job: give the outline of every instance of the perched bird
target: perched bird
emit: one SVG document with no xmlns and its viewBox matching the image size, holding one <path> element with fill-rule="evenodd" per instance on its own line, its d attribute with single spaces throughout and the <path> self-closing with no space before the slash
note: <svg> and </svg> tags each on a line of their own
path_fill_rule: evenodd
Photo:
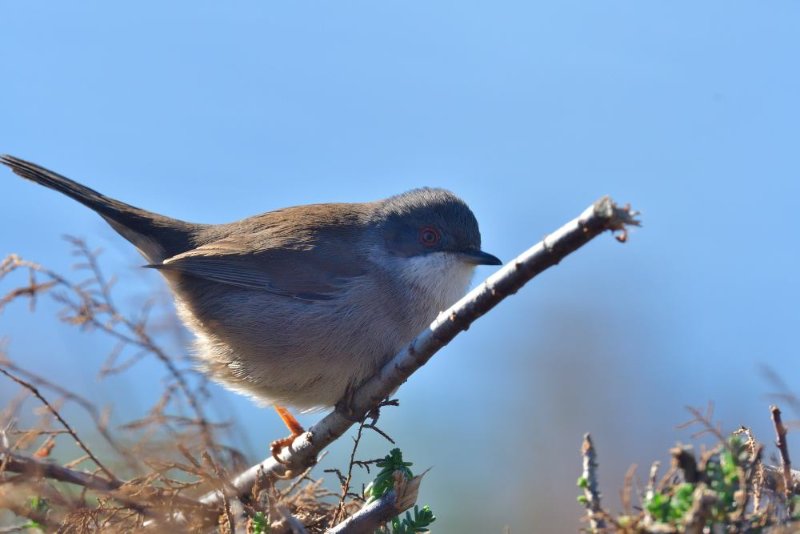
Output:
<svg viewBox="0 0 800 534">
<path fill-rule="evenodd" d="M 226 386 L 275 407 L 293 436 L 273 443 L 273 455 L 304 430 L 284 405 L 305 409 L 332 406 L 369 377 L 465 292 L 476 265 L 500 265 L 498 258 L 482 251 L 478 222 L 469 207 L 451 192 L 441 189 L 421 188 L 375 202 L 315 204 L 284 208 L 220 225 L 187 223 L 125 204 L 33 163 L 5 154 L 0 160 L 20 176 L 67 195 L 98 213 L 164 276 L 172 292 L 180 318 L 195 335 L 194 354 L 203 370 Z"/>
</svg>

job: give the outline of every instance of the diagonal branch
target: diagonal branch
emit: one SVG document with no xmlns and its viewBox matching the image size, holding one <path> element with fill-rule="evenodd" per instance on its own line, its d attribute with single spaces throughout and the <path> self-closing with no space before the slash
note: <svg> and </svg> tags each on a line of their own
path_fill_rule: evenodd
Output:
<svg viewBox="0 0 800 534">
<path fill-rule="evenodd" d="M 64 467 L 55 463 L 42 461 L 4 448 L 0 448 L 0 472 L 4 471 L 25 474 L 37 478 L 42 477 L 78 485 L 101 492 L 110 492 L 118 489 L 124 484 L 117 480 L 109 480 L 103 477 Z"/>
<path fill-rule="evenodd" d="M 559 263 L 562 259 L 605 231 L 619 232 L 616 239 L 625 242 L 628 226 L 638 226 L 637 215 L 629 206 L 619 207 L 609 197 L 603 197 L 577 217 L 507 264 L 443 313 L 424 331 L 383 367 L 380 372 L 359 387 L 353 394 L 351 403 L 352 415 L 346 416 L 335 409 L 280 453 L 281 464 L 271 457 L 237 476 L 231 483 L 240 494 L 248 493 L 260 471 L 270 477 L 284 477 L 299 473 L 315 463 L 317 456 L 324 448 L 344 434 L 357 420 L 362 418 L 408 379 L 410 375 L 422 366 L 439 350 L 509 295 L 513 294 L 534 277 L 548 268 Z M 217 504 L 221 498 L 220 492 L 212 492 L 202 497 L 203 503 Z"/>
</svg>

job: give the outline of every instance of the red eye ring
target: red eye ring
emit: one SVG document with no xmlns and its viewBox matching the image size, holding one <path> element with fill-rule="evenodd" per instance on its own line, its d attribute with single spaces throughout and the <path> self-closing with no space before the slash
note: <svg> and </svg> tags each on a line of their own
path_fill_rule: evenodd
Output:
<svg viewBox="0 0 800 534">
<path fill-rule="evenodd" d="M 439 232 L 435 227 L 431 226 L 425 226 L 420 229 L 419 234 L 419 240 L 421 244 L 427 247 L 432 247 L 439 243 L 441 236 Z"/>
</svg>

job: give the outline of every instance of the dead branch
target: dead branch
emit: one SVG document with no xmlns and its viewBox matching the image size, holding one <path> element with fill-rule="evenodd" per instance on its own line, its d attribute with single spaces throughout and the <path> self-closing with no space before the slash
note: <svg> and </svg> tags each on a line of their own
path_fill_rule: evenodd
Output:
<svg viewBox="0 0 800 534">
<path fill-rule="evenodd" d="M 605 528 L 604 512 L 601 505 L 597 469 L 596 453 L 590 436 L 587 432 L 584 436 L 581 452 L 583 461 L 582 484 L 584 492 L 585 504 L 590 525 L 593 532 L 598 532 Z"/>
<path fill-rule="evenodd" d="M 105 478 L 61 466 L 52 462 L 44 461 L 8 450 L 0 450 L 0 466 L 5 471 L 24 474 L 34 478 L 47 478 L 76 485 L 103 492 L 107 492 L 115 490 L 122 486 L 122 482 L 118 480 L 109 480 Z"/>
<path fill-rule="evenodd" d="M 259 472 L 274 477 L 303 472 L 309 465 L 313 465 L 319 452 L 341 436 L 357 421 L 376 407 L 453 338 L 507 297 L 515 293 L 535 276 L 558 263 L 568 255 L 606 231 L 619 232 L 623 242 L 629 226 L 638 226 L 637 213 L 628 206 L 619 208 L 609 197 L 603 197 L 578 216 L 511 261 L 439 316 L 432 324 L 383 367 L 380 372 L 362 385 L 353 393 L 350 405 L 353 413 L 345 415 L 335 409 L 281 452 L 281 463 L 270 457 L 237 476 L 232 482 L 240 494 L 248 493 Z M 203 497 L 202 501 L 209 504 L 219 502 L 221 497 L 217 491 Z"/>
<path fill-rule="evenodd" d="M 776 435 L 776 445 L 779 450 L 781 459 L 784 490 L 787 506 L 791 515 L 792 507 L 792 498 L 793 486 L 791 465 L 786 438 L 787 431 L 782 421 L 780 409 L 773 404 L 770 408 L 772 419 Z"/>
<path fill-rule="evenodd" d="M 421 481 L 424 474 L 409 480 L 398 470 L 395 474 L 395 481 L 394 488 L 378 499 L 365 505 L 362 509 L 326 532 L 326 534 L 372 534 L 380 526 L 409 509 L 416 502 Z"/>
</svg>

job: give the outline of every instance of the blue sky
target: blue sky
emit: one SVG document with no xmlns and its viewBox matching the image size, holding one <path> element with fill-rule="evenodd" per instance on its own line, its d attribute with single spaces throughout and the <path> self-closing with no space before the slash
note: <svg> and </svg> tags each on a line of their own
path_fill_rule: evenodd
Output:
<svg viewBox="0 0 800 534">
<path fill-rule="evenodd" d="M 469 202 L 481 224 L 484 248 L 507 261 L 606 193 L 641 210 L 644 224 L 623 247 L 608 237 L 595 242 L 504 303 L 453 343 L 398 392 L 402 406 L 386 416 L 385 424 L 417 466 L 434 466 L 423 486 L 422 500 L 439 512 L 441 530 L 542 531 L 576 523 L 580 510 L 574 502 L 580 435 L 591 430 L 599 450 L 604 488 L 612 502 L 629 463 L 647 464 L 690 433 L 673 428 L 688 417 L 683 406 L 716 401 L 718 416 L 728 428 L 747 423 L 769 442 L 767 394 L 775 388 L 759 374 L 759 365 L 770 365 L 800 390 L 797 333 L 800 327 L 796 202 L 799 195 L 800 4 L 796 2 L 418 2 L 218 3 L 212 2 L 58 3 L 6 1 L 1 7 L 0 151 L 28 158 L 134 205 L 192 221 L 223 222 L 288 205 L 314 202 L 372 200 L 424 185 L 448 187 Z M 73 263 L 61 234 L 75 234 L 106 250 L 103 259 L 127 303 L 164 289 L 156 273 L 137 269 L 142 259 L 90 210 L 0 170 L 0 253 L 14 252 L 62 271 Z M 20 304 L 0 314 L 0 332 L 12 357 L 113 405 L 120 414 L 146 409 L 160 387 L 158 365 L 145 362 L 127 378 L 98 383 L 94 371 L 111 346 L 99 338 L 74 331 L 52 319 L 56 306 L 44 303 L 33 316 Z M 281 430 L 275 415 L 220 389 L 220 404 L 244 418 L 254 459 Z M 386 445 L 376 440 L 366 451 L 384 455 Z M 342 445 L 326 461 L 341 463 Z"/>
</svg>

